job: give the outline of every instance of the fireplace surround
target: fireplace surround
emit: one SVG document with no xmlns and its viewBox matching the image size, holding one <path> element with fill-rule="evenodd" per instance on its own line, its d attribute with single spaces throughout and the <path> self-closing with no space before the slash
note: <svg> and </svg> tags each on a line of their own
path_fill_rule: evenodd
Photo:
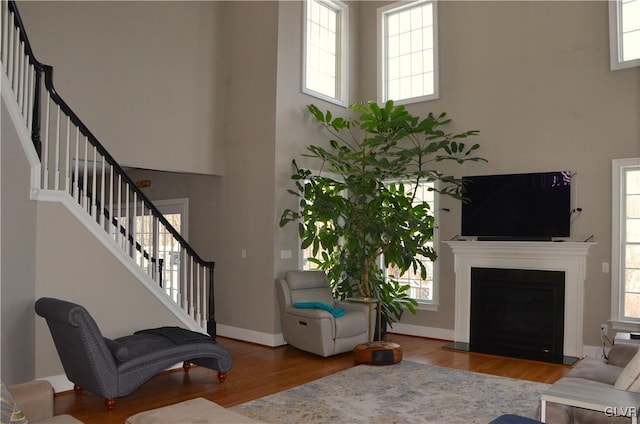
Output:
<svg viewBox="0 0 640 424">
<path fill-rule="evenodd" d="M 583 345 L 584 281 L 586 277 L 586 261 L 588 249 L 596 243 L 574 242 L 537 242 L 503 241 L 449 241 L 444 243 L 449 245 L 454 253 L 455 293 L 454 344 L 464 345 L 470 343 L 471 323 L 471 268 L 487 268 L 560 271 L 564 273 L 564 309 L 563 313 L 564 331 L 562 343 L 563 356 L 579 358 L 583 356 Z"/>
</svg>

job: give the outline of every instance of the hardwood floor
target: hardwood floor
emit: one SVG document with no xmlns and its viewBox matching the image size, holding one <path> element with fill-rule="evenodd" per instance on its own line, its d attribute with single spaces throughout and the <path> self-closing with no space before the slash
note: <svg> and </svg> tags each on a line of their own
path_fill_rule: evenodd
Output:
<svg viewBox="0 0 640 424">
<path fill-rule="evenodd" d="M 348 353 L 325 358 L 306 353 L 289 346 L 271 348 L 219 337 L 218 341 L 232 353 L 235 363 L 224 384 L 217 383 L 217 373 L 201 367 L 192 367 L 187 375 L 180 369 L 159 374 L 127 397 L 117 399 L 115 410 L 107 412 L 101 397 L 85 392 L 79 397 L 72 392 L 57 395 L 55 399 L 55 414 L 69 414 L 86 423 L 109 424 L 122 424 L 126 418 L 138 412 L 171 404 L 197 397 L 204 397 L 225 407 L 229 407 L 294 387 L 354 366 L 352 353 Z M 570 367 L 540 362 L 442 349 L 446 341 L 392 334 L 388 334 L 385 340 L 396 342 L 402 346 L 404 360 L 547 383 L 553 383 L 570 371 Z"/>
</svg>

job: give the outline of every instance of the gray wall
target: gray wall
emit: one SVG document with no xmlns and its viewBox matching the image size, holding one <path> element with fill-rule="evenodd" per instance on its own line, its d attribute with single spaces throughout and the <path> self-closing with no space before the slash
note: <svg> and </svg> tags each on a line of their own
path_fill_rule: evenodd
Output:
<svg viewBox="0 0 640 424">
<path fill-rule="evenodd" d="M 18 5 L 35 54 L 41 62 L 55 66 L 54 84 L 65 100 L 121 165 L 133 165 L 144 168 L 219 175 L 222 171 L 221 135 L 223 122 L 216 118 L 223 116 L 221 98 L 224 63 L 218 50 L 223 44 L 210 41 L 223 39 L 221 16 L 222 2 L 174 1 L 127 1 L 123 2 L 83 1 L 19 1 Z"/>
<path fill-rule="evenodd" d="M 213 241 L 216 258 L 216 292 L 221 305 L 215 312 L 219 322 L 225 325 L 273 334 L 276 326 L 274 283 L 274 230 L 273 226 L 274 196 L 276 113 L 275 105 L 278 49 L 278 2 L 229 2 L 225 21 L 227 74 L 224 144 L 224 173 L 218 188 L 219 222 L 215 223 L 218 231 Z M 246 248 L 246 259 L 241 258 L 241 250 Z"/>
<path fill-rule="evenodd" d="M 30 380 L 35 377 L 35 315 L 33 305 L 35 294 L 36 277 L 35 264 L 37 203 L 30 199 L 30 166 L 8 112 L 3 97 L 1 116 L 0 179 L 3 183 L 0 189 L 0 237 L 1 241 L 0 256 L 0 320 L 2 329 L 0 333 L 0 374 L 3 380 L 9 384 Z"/>
</svg>

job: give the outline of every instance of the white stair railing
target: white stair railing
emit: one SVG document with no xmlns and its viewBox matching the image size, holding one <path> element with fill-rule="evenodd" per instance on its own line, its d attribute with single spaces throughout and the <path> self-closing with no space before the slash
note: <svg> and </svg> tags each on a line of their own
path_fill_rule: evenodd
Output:
<svg viewBox="0 0 640 424">
<path fill-rule="evenodd" d="M 203 260 L 128 176 L 102 145 L 58 94 L 53 85 L 53 67 L 38 62 L 33 54 L 15 3 L 11 1 L 1 0 L 0 19 L 2 26 L 0 33 L 0 55 L 3 70 L 9 82 L 9 88 L 15 96 L 25 127 L 29 131 L 41 164 L 39 178 L 31 183 L 35 191 L 65 193 L 90 217 L 91 221 L 109 236 L 117 248 L 139 267 L 160 289 L 201 327 L 214 337 L 216 332 L 214 314 L 213 283 L 214 262 Z M 179 245 L 179 255 L 174 254 Z"/>
</svg>

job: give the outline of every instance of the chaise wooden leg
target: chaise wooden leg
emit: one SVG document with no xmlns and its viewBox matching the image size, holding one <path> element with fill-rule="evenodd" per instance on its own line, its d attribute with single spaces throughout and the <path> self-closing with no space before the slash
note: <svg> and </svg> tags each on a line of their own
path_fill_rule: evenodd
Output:
<svg viewBox="0 0 640 424">
<path fill-rule="evenodd" d="M 219 370 L 218 375 L 218 379 L 221 384 L 225 381 L 227 376 L 226 372 L 220 372 Z"/>
<path fill-rule="evenodd" d="M 110 399 L 105 399 L 105 405 L 108 411 L 112 411 L 114 408 L 116 402 L 115 398 L 108 398 Z"/>
<path fill-rule="evenodd" d="M 81 395 L 82 391 L 82 389 L 79 385 L 75 384 L 73 389 L 76 395 Z"/>
<path fill-rule="evenodd" d="M 183 369 L 185 373 L 188 373 L 191 367 L 191 366 L 190 362 L 186 361 L 184 361 L 183 364 Z"/>
</svg>

